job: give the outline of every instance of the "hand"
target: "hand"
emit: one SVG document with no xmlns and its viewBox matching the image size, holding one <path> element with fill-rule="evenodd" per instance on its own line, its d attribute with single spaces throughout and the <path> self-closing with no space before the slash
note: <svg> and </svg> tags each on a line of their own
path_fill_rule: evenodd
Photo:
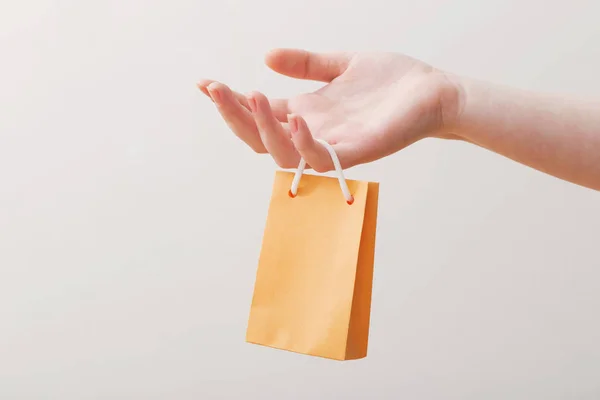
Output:
<svg viewBox="0 0 600 400">
<path fill-rule="evenodd" d="M 407 56 L 390 53 L 312 53 L 300 50 L 278 49 L 266 55 L 266 64 L 276 72 L 295 78 L 320 81 L 328 83 L 313 93 L 302 94 L 288 99 L 269 99 L 259 92 L 254 92 L 246 96 L 232 91 L 224 84 L 210 80 L 202 80 L 197 86 L 213 100 L 222 116 L 232 131 L 258 153 L 269 153 L 281 168 L 295 168 L 302 156 L 315 171 L 324 172 L 334 168 L 327 150 L 313 139 L 321 138 L 332 144 L 344 168 L 376 160 L 396 152 L 425 137 L 453 137 L 449 132 L 456 121 L 460 102 L 459 89 L 446 74 Z"/>
</svg>

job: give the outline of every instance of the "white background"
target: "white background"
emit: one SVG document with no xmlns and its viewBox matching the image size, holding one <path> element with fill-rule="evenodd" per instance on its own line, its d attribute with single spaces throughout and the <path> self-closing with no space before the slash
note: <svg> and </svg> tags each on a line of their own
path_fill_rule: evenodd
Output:
<svg viewBox="0 0 600 400">
<path fill-rule="evenodd" d="M 598 1 L 496 0 L 349 1 L 203 0 L 140 1 L 1 1 L 0 14 L 0 398 L 5 399 L 508 399 L 598 399 L 600 395 L 600 194 L 558 180 L 471 145 L 427 140 L 384 160 L 347 171 L 347 178 L 381 181 L 380 207 L 369 357 L 359 361 L 339 363 L 246 344 L 244 338 L 261 240 L 275 166 L 269 157 L 255 155 L 229 132 L 211 104 L 194 86 L 201 77 L 220 79 L 243 92 L 258 89 L 272 96 L 285 96 L 319 87 L 316 83 L 295 81 L 272 74 L 262 63 L 264 53 L 272 47 L 300 47 L 312 50 L 379 50 L 403 52 L 452 72 L 529 89 L 600 98 L 600 9 Z"/>
</svg>

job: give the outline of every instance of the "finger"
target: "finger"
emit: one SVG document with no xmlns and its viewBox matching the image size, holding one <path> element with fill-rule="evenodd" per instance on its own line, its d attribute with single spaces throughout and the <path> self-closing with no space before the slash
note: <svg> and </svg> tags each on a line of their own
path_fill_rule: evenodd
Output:
<svg viewBox="0 0 600 400">
<path fill-rule="evenodd" d="M 292 141 L 302 158 L 317 172 L 325 172 L 335 169 L 334 165 L 330 155 L 326 148 L 321 144 L 315 140 L 308 127 L 305 120 L 301 117 L 297 115 L 289 115 L 288 119 L 291 133 Z M 340 146 L 334 146 L 335 150 L 343 169 L 349 167 L 349 158 L 345 149 Z"/>
<path fill-rule="evenodd" d="M 349 64 L 352 57 L 351 53 L 338 52 L 340 53 L 318 53 L 295 49 L 276 49 L 269 52 L 265 58 L 265 62 L 269 68 L 281 74 L 295 78 L 327 82 L 331 81 L 345 72 Z"/>
<path fill-rule="evenodd" d="M 269 102 L 275 116 L 279 121 L 283 122 L 287 122 L 287 115 L 289 112 L 287 99 L 270 99 Z M 197 83 L 197 87 L 207 96 L 212 100 L 212 99 L 208 90 L 209 85 L 215 82 L 214 80 L 202 79 Z M 240 93 L 235 91 L 231 91 L 236 100 L 245 108 L 249 111 L 250 110 L 246 96 Z"/>
<path fill-rule="evenodd" d="M 208 86 L 215 81 L 211 80 L 205 79 L 202 79 L 197 83 L 197 87 L 210 99 L 212 100 L 211 96 L 208 90 Z"/>
<path fill-rule="evenodd" d="M 283 168 L 293 168 L 298 164 L 300 157 L 292 142 L 288 133 L 281 124 L 275 117 L 272 111 L 267 98 L 259 92 L 253 92 L 248 97 L 248 102 L 258 129 L 262 142 L 277 164 Z"/>
<path fill-rule="evenodd" d="M 268 102 L 272 112 L 274 116 L 278 121 L 283 122 L 287 122 L 287 116 L 289 112 L 287 99 L 269 99 Z M 238 99 L 242 105 L 250 111 L 250 107 L 246 96 L 238 93 L 235 95 L 240 97 Z"/>
<path fill-rule="evenodd" d="M 211 98 L 216 105 L 219 112 L 229 127 L 237 136 L 251 147 L 256 153 L 265 153 L 266 149 L 262 142 L 256 125 L 254 119 L 248 110 L 243 107 L 237 100 L 230 89 L 225 85 L 214 81 L 207 86 L 207 90 Z"/>
</svg>

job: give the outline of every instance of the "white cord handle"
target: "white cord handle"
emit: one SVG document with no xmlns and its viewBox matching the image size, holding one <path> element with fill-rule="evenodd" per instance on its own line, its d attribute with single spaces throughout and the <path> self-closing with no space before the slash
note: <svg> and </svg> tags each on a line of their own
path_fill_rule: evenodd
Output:
<svg viewBox="0 0 600 400">
<path fill-rule="evenodd" d="M 341 189 L 346 200 L 348 204 L 353 204 L 354 199 L 350 192 L 346 182 L 340 162 L 336 153 L 332 146 L 329 143 L 322 139 L 315 139 L 319 142 L 324 146 L 330 155 L 334 165 L 336 173 Z M 302 157 L 298 166 L 297 171 L 293 179 L 290 191 L 290 196 L 295 197 L 297 193 L 300 180 L 306 166 L 306 162 Z"/>
</svg>

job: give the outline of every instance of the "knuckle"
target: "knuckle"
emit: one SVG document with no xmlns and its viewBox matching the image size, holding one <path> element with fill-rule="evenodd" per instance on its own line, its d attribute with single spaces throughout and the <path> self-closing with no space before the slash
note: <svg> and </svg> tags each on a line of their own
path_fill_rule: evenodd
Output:
<svg viewBox="0 0 600 400">
<path fill-rule="evenodd" d="M 267 153 L 266 148 L 265 150 L 264 146 L 254 143 L 248 143 L 249 146 L 252 150 L 253 151 L 258 154 L 263 154 Z"/>
<path fill-rule="evenodd" d="M 255 146 L 253 149 L 255 153 L 260 154 L 266 154 L 267 152 L 265 148 L 263 147 L 261 147 Z"/>
<path fill-rule="evenodd" d="M 319 173 L 324 173 L 329 171 L 329 168 L 326 164 L 321 162 L 316 162 L 318 163 L 311 164 L 313 170 Z"/>
<path fill-rule="evenodd" d="M 285 169 L 290 169 L 295 167 L 295 164 L 293 163 L 288 159 L 274 158 L 276 163 L 280 168 Z"/>
</svg>

